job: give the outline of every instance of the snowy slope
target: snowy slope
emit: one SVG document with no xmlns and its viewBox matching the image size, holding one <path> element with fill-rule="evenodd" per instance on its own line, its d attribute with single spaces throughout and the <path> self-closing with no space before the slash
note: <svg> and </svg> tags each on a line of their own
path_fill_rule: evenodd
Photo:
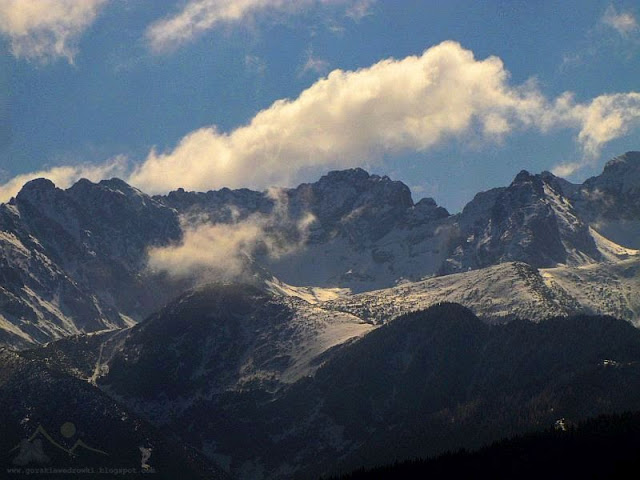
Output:
<svg viewBox="0 0 640 480">
<path fill-rule="evenodd" d="M 399 311 L 443 300 L 462 301 L 482 316 L 506 319 L 526 315 L 536 318 L 580 310 L 617 313 L 635 322 L 633 302 L 620 300 L 615 308 L 596 296 L 577 293 L 569 274 L 549 273 L 543 280 L 535 269 L 576 270 L 591 289 L 614 289 L 629 282 L 597 284 L 607 278 L 625 276 L 612 264 L 637 257 L 640 219 L 640 152 L 629 152 L 608 162 L 602 174 L 576 186 L 547 172 L 535 176 L 522 170 L 509 186 L 479 193 L 460 214 L 452 215 L 429 198 L 414 203 L 407 185 L 358 169 L 330 172 L 315 182 L 288 189 L 274 189 L 264 192 L 225 189 L 203 193 L 179 191 L 153 198 L 115 178 L 95 184 L 84 179 L 64 191 L 43 178 L 27 183 L 14 200 L 0 206 L 0 343 L 20 348 L 69 335 L 131 326 L 194 285 L 194 279 L 176 280 L 147 269 L 148 248 L 179 243 L 185 226 L 206 223 L 236 223 L 260 216 L 278 241 L 292 242 L 296 247 L 274 256 L 254 248 L 250 270 L 260 265 L 285 283 L 272 287 L 317 305 L 347 292 L 361 293 L 398 286 L 407 290 L 408 301 L 392 295 Z M 524 277 L 513 268 L 513 261 L 532 266 Z M 305 218 L 315 219 L 303 234 L 295 228 Z M 585 276 L 587 271 L 608 272 Z M 559 277 L 552 285 L 549 274 Z M 285 285 L 304 285 L 295 290 Z M 450 278 L 437 275 L 464 274 Z"/>
<path fill-rule="evenodd" d="M 81 332 L 117 328 L 129 325 L 130 321 L 123 319 L 117 311 L 99 302 L 92 290 L 74 281 L 49 255 L 46 248 L 27 229 L 21 219 L 21 212 L 13 205 L 0 205 L 0 300 L 0 342 L 13 346 L 22 347 L 35 343 L 40 343 L 64 336 Z"/>
<path fill-rule="evenodd" d="M 446 273 L 460 272 L 510 261 L 521 261 L 538 268 L 552 267 L 558 265 L 577 265 L 602 261 L 602 257 L 589 231 L 589 224 L 582 220 L 564 191 L 574 191 L 567 187 L 567 183 L 547 172 L 535 176 L 522 170 L 508 187 L 478 194 L 453 221 L 460 231 L 442 271 Z"/>
<path fill-rule="evenodd" d="M 177 214 L 116 178 L 95 184 L 83 179 L 67 190 L 58 189 L 49 180 L 40 179 L 27 183 L 14 200 L 0 206 L 0 343 L 21 348 L 74 334 L 127 327 L 168 300 L 167 290 L 161 281 L 151 282 L 152 278 L 145 274 L 146 250 L 150 245 L 165 243 L 180 236 Z"/>
<path fill-rule="evenodd" d="M 244 221 L 253 214 L 270 216 L 273 228 L 282 232 L 285 239 L 295 225 L 305 218 L 313 218 L 301 248 L 275 258 L 256 252 L 256 258 L 277 277 L 290 284 L 348 288 L 354 291 L 363 291 L 392 286 L 403 280 L 417 280 L 437 272 L 448 253 L 450 236 L 449 213 L 430 199 L 424 199 L 414 204 L 408 186 L 388 178 L 369 174 L 360 168 L 330 172 L 314 183 L 304 184 L 292 189 L 274 189 L 264 192 L 225 189 L 203 193 L 176 191 L 154 199 L 176 209 L 189 225 L 194 222 L 231 223 Z"/>
<path fill-rule="evenodd" d="M 602 173 L 587 180 L 569 195 L 580 216 L 603 235 L 618 244 L 632 248 L 640 248 L 640 151 L 631 151 L 612 159 L 606 164 Z"/>
<path fill-rule="evenodd" d="M 282 300 L 236 284 L 232 290 L 213 286 L 185 296 L 160 315 L 130 330 L 130 337 L 118 347 L 105 375 L 98 377 L 96 385 L 137 416 L 150 419 L 153 424 L 183 440 L 230 469 L 236 478 L 317 478 L 330 476 L 337 466 L 356 468 L 383 460 L 435 454 L 456 448 L 477 448 L 509 433 L 517 435 L 533 428 L 551 427 L 559 417 L 576 421 L 588 415 L 637 409 L 640 399 L 637 381 L 640 355 L 640 332 L 624 322 L 610 318 L 582 316 L 539 323 L 521 322 L 489 327 L 460 305 L 444 304 L 399 319 L 317 359 L 323 364 L 312 377 L 299 377 L 298 381 L 273 390 L 267 379 L 237 384 L 238 374 L 249 364 L 282 371 L 287 359 L 276 355 L 280 345 L 261 342 L 267 328 L 278 341 L 293 336 L 285 333 L 292 311 L 283 307 Z M 56 348 L 73 343 L 68 339 L 28 353 L 54 367 Z M 270 322 L 262 314 L 271 311 Z"/>
<path fill-rule="evenodd" d="M 402 314 L 423 309 L 440 302 L 454 302 L 465 306 L 484 319 L 493 322 L 504 322 L 515 318 L 528 319 L 539 321 L 555 315 L 567 315 L 581 310 L 580 306 L 572 299 L 552 291 L 544 282 L 540 272 L 526 264 L 517 262 L 512 262 L 477 270 L 432 278 L 418 282 L 404 284 L 393 288 L 364 293 L 327 302 L 323 307 L 352 313 L 377 324 L 386 322 Z"/>
<path fill-rule="evenodd" d="M 163 371 L 160 376 L 176 376 L 179 370 L 188 366 L 192 371 L 188 379 L 172 380 L 179 383 L 185 382 L 193 398 L 253 388 L 276 389 L 310 375 L 322 365 L 331 349 L 364 336 L 377 326 L 350 313 L 323 308 L 319 299 L 335 298 L 342 293 L 313 289 L 315 297 L 310 298 L 310 290 L 289 286 L 274 279 L 260 288 L 246 284 L 210 284 L 186 293 L 140 324 L 120 331 L 75 336 L 50 344 L 42 350 L 45 356 L 71 373 L 92 383 L 108 387 L 138 376 L 135 371 L 154 365 Z M 168 399 L 166 409 L 182 408 L 190 401 L 183 396 L 178 399 Z M 218 380 L 214 384 L 206 380 L 214 377 Z M 310 303 L 300 297 L 309 297 Z M 123 376 L 117 372 L 130 372 Z"/>
<path fill-rule="evenodd" d="M 592 313 L 605 314 L 631 321 L 635 326 L 640 326 L 640 259 L 636 257 L 618 262 L 587 265 L 573 268 L 561 267 L 541 270 L 545 284 L 552 290 L 561 289 L 582 306 L 585 311 Z"/>
<path fill-rule="evenodd" d="M 628 259 L 614 262 L 593 263 L 581 266 L 563 266 L 546 269 L 535 269 L 524 263 L 511 262 L 463 273 L 431 278 L 423 281 L 403 284 L 397 287 L 347 296 L 321 304 L 323 308 L 349 312 L 365 320 L 380 324 L 406 313 L 423 309 L 440 302 L 454 302 L 465 306 L 488 322 L 505 322 L 516 318 L 540 321 L 556 315 L 564 316 L 579 313 L 604 314 L 627 320 L 640 327 L 640 258 L 634 256 Z"/>
</svg>

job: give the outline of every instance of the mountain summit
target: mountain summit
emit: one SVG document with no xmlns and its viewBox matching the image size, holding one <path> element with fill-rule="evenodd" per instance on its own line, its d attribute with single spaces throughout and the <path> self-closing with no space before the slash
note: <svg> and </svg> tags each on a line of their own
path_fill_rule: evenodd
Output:
<svg viewBox="0 0 640 480">
<path fill-rule="evenodd" d="M 313 183 L 261 192 L 225 189 L 200 193 L 178 190 L 167 195 L 152 197 L 116 178 L 95 183 L 83 179 L 64 191 L 45 178 L 28 182 L 11 202 L 0 205 L 0 342 L 22 347 L 71 334 L 131 326 L 172 299 L 198 279 L 176 280 L 146 267 L 150 248 L 180 245 L 187 229 L 210 224 L 239 229 L 256 224 L 277 241 L 294 244 L 276 255 L 258 247 L 248 252 L 247 268 L 265 269 L 288 285 L 349 289 L 355 293 L 390 287 L 443 274 L 461 273 L 509 262 L 523 262 L 536 269 L 605 265 L 634 257 L 640 236 L 639 152 L 629 152 L 608 162 L 602 174 L 576 186 L 548 172 L 537 174 L 520 171 L 510 185 L 477 194 L 459 214 L 451 215 L 430 198 L 413 203 L 408 186 L 384 176 L 372 175 L 360 168 L 330 172 Z M 616 277 L 623 270 L 609 269 L 607 275 Z M 591 296 L 590 305 L 605 304 Z"/>
</svg>

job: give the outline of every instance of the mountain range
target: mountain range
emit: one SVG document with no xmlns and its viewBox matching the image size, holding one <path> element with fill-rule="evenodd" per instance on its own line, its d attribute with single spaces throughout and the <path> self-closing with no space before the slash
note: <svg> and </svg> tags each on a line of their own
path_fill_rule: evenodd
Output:
<svg viewBox="0 0 640 480">
<path fill-rule="evenodd" d="M 129 462 L 139 462 L 138 442 L 157 445 L 154 461 L 168 473 L 184 467 L 187 477 L 310 478 L 463 447 L 476 448 L 503 437 L 553 425 L 558 418 L 583 419 L 594 415 L 640 409 L 640 390 L 637 383 L 640 353 L 640 219 L 640 152 L 630 152 L 608 161 L 602 173 L 578 186 L 552 174 L 520 172 L 510 185 L 477 194 L 460 213 L 452 215 L 429 198 L 414 203 L 407 185 L 358 169 L 330 172 L 315 183 L 258 192 L 245 189 L 148 195 L 116 178 L 95 183 L 83 179 L 64 191 L 45 178 L 32 181 L 0 209 L 0 347 L 0 392 L 7 403 L 2 423 L 14 443 L 42 424 L 73 421 L 89 432 L 90 419 L 103 410 L 103 439 L 86 433 L 83 442 L 96 445 L 122 437 L 123 443 L 110 447 Z M 68 398 L 85 399 L 70 410 L 60 409 Z"/>
<path fill-rule="evenodd" d="M 264 192 L 225 189 L 203 193 L 176 191 L 164 196 L 149 196 L 115 178 L 95 184 L 83 179 L 65 191 L 44 178 L 27 183 L 16 197 L 0 207 L 0 342 L 20 348 L 79 333 L 129 327 L 163 306 L 178 294 L 202 281 L 177 276 L 149 267 L 149 250 L 179 244 L 188 230 L 204 225 L 238 227 L 259 223 L 260 235 L 246 252 L 242 272 L 265 272 L 288 285 L 347 289 L 356 294 L 428 279 L 423 289 L 451 282 L 444 275 L 497 267 L 509 262 L 521 262 L 531 267 L 528 282 L 522 282 L 522 268 L 500 273 L 523 285 L 516 294 L 528 297 L 527 317 L 540 319 L 550 315 L 583 312 L 612 314 L 636 322 L 640 310 L 633 289 L 637 284 L 640 213 L 640 152 L 629 152 L 608 162 L 602 174 L 576 186 L 547 172 L 535 176 L 521 171 L 509 186 L 480 193 L 458 214 L 452 215 L 429 198 L 413 203 L 409 189 L 404 184 L 357 169 L 329 173 L 317 182 L 290 189 L 272 189 Z M 473 283 L 485 306 L 469 303 L 477 314 L 495 316 L 496 308 L 486 304 L 492 299 L 501 304 L 512 294 L 496 291 L 496 285 L 475 280 L 472 275 L 453 278 Z M 496 314 L 502 317 L 519 316 L 512 308 Z M 206 246 L 214 251 L 221 247 L 215 241 Z M 533 304 L 544 302 L 538 310 Z"/>
</svg>

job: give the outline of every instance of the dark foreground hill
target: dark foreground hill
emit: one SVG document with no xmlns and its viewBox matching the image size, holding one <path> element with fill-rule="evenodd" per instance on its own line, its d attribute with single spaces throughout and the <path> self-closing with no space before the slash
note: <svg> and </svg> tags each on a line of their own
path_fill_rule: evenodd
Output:
<svg viewBox="0 0 640 480">
<path fill-rule="evenodd" d="M 427 460 L 413 460 L 369 470 L 362 469 L 340 477 L 333 477 L 332 480 L 364 480 L 401 478 L 405 480 L 452 478 L 497 479 L 561 479 L 572 478 L 605 479 L 621 479 L 634 478 L 640 467 L 640 412 L 615 415 L 604 415 L 581 423 L 576 426 L 558 424 L 555 428 L 502 441 L 473 452 L 463 450 Z"/>
<path fill-rule="evenodd" d="M 102 349 L 104 363 L 94 381 L 101 390 L 164 431 L 193 446 L 240 478 L 312 478 L 419 457 L 429 457 L 461 448 L 476 449 L 502 438 L 551 427 L 562 417 L 574 423 L 601 414 L 640 410 L 640 331 L 627 322 L 603 316 L 581 316 L 551 319 L 539 324 L 518 320 L 505 325 L 486 325 L 469 310 L 456 304 L 442 304 L 400 317 L 315 359 L 318 368 L 290 383 L 266 381 L 238 382 L 239 378 L 269 369 L 286 371 L 291 360 L 277 352 L 289 352 L 289 339 L 296 345 L 309 326 L 300 314 L 253 286 L 212 285 L 194 294 L 185 296 L 131 330 L 115 350 L 111 336 L 102 348 L 99 341 L 61 341 L 21 355 L 87 376 L 91 372 L 84 363 Z M 269 338 L 288 343 L 268 343 Z M 73 359 L 83 364 L 73 368 Z"/>
<path fill-rule="evenodd" d="M 207 480 L 229 478 L 221 470 L 213 466 L 200 454 L 176 439 L 164 434 L 92 385 L 54 369 L 49 369 L 44 362 L 24 358 L 13 352 L 0 349 L 0 450 L 0 478 L 81 478 L 85 476 L 98 479 L 149 478 L 172 480 L 178 478 Z M 148 469 L 142 469 L 142 454 L 140 447 L 151 450 L 147 461 Z"/>
</svg>

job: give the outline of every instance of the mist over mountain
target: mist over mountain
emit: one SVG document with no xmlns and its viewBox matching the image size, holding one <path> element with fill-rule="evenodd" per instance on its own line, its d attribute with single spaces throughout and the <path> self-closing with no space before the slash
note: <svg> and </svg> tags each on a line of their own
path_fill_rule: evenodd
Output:
<svg viewBox="0 0 640 480">
<path fill-rule="evenodd" d="M 514 261 L 523 262 L 534 268 L 580 268 L 592 265 L 610 266 L 622 259 L 634 264 L 639 195 L 633 181 L 640 168 L 640 153 L 630 152 L 610 161 L 600 176 L 589 179 L 582 185 L 573 185 L 547 172 L 537 175 L 521 172 L 510 185 L 478 194 L 459 214 L 451 215 L 429 198 L 414 203 L 405 184 L 356 169 L 328 173 L 317 182 L 290 189 L 271 189 L 263 192 L 225 189 L 203 193 L 180 191 L 153 198 L 117 179 L 93 183 L 84 179 L 65 191 L 57 188 L 48 180 L 35 180 L 25 185 L 16 198 L 0 206 L 2 254 L 0 258 L 1 291 L 0 325 L 4 344 L 23 346 L 71 334 L 130 326 L 140 320 L 189 287 L 207 281 L 251 278 L 261 268 L 290 285 L 342 288 L 361 293 L 440 275 L 479 269 Z M 555 295 L 595 313 L 618 313 L 597 307 L 605 300 L 583 302 L 554 279 Z M 633 264 L 622 275 L 607 273 L 619 284 L 635 279 Z M 627 305 L 624 318 L 637 319 L 636 305 Z"/>
<path fill-rule="evenodd" d="M 31 180 L 10 202 L 0 205 L 0 345 L 0 384 L 9 412 L 0 420 L 17 442 L 46 418 L 82 423 L 98 414 L 107 439 L 125 438 L 118 450 L 129 463 L 139 461 L 138 444 L 146 439 L 161 447 L 157 464 L 166 474 L 184 461 L 195 479 L 205 471 L 246 479 L 308 478 L 461 448 L 476 448 L 506 436 L 549 427 L 562 417 L 576 421 L 603 413 L 640 410 L 637 367 L 640 363 L 640 254 L 638 245 L 640 152 L 629 152 L 608 162 L 602 174 L 576 186 L 552 174 L 521 171 L 509 185 L 478 194 L 461 212 L 453 215 L 429 198 L 414 202 L 407 185 L 357 168 L 331 172 L 313 183 L 258 192 L 246 189 L 193 192 L 182 190 L 152 197 L 116 178 L 95 183 L 83 179 L 64 191 L 45 179 Z M 66 398 L 75 398 L 72 409 L 57 408 Z M 181 453 L 174 464 L 169 453 L 175 446 Z"/>
<path fill-rule="evenodd" d="M 640 68 L 640 15 L 633 1 L 504 2 L 436 2 L 367 0 L 0 0 L 0 249 L 0 479 L 327 480 L 358 472 L 378 478 L 426 477 L 559 478 L 611 478 L 640 466 Z"/>
<path fill-rule="evenodd" d="M 58 189 L 49 180 L 41 179 L 28 182 L 16 197 L 6 204 L 0 205 L 1 279 L 0 296 L 2 304 L 0 319 L 8 344 L 17 346 L 43 342 L 66 335 L 129 326 L 161 306 L 170 292 L 158 278 L 151 281 L 146 273 L 146 250 L 151 246 L 179 239 L 182 233 L 175 212 L 116 178 L 95 184 L 83 179 L 67 190 Z"/>
</svg>

